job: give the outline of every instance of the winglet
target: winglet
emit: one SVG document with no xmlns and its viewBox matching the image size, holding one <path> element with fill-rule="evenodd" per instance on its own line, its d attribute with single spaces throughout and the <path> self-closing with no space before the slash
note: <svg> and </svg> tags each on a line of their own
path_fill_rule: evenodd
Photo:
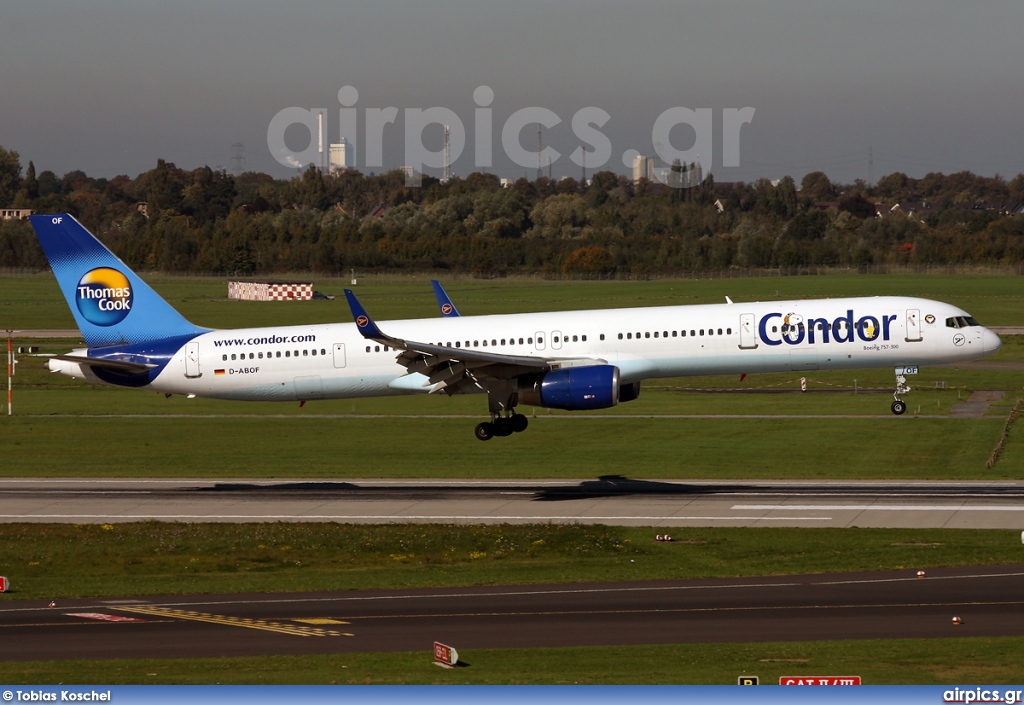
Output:
<svg viewBox="0 0 1024 705">
<path fill-rule="evenodd" d="M 358 329 L 365 338 L 376 339 L 380 339 L 385 337 L 379 329 L 351 290 L 345 288 L 344 292 L 348 302 Z"/>
<path fill-rule="evenodd" d="M 454 304 L 438 280 L 430 280 L 443 317 L 459 317 L 460 315 Z"/>
</svg>

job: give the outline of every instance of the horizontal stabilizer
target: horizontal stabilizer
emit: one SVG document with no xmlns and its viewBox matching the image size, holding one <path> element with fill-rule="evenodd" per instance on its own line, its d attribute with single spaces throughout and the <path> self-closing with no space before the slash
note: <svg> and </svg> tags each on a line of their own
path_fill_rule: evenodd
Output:
<svg viewBox="0 0 1024 705">
<path fill-rule="evenodd" d="M 73 355 L 54 355 L 49 358 L 76 363 L 83 364 L 102 369 L 106 369 L 123 373 L 144 373 L 158 366 L 154 364 L 145 364 L 128 361 Z"/>
</svg>

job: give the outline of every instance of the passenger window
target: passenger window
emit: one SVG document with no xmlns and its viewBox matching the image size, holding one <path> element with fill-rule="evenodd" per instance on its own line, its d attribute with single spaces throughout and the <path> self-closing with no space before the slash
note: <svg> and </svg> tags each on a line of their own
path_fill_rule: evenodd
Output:
<svg viewBox="0 0 1024 705">
<path fill-rule="evenodd" d="M 682 330 L 681 333 L 681 337 L 686 337 L 686 330 Z"/>
<path fill-rule="evenodd" d="M 321 356 L 326 355 L 326 349 L 321 349 L 320 354 L 323 355 Z"/>
<path fill-rule="evenodd" d="M 291 356 L 291 355 L 290 351 L 285 351 L 285 357 L 287 358 Z M 368 345 L 366 348 L 366 352 L 370 352 L 370 348 Z"/>
<path fill-rule="evenodd" d="M 577 336 L 575 335 L 573 335 L 573 342 L 577 342 Z"/>
<path fill-rule="evenodd" d="M 691 329 L 690 332 L 690 336 L 692 337 L 696 335 L 696 334 L 695 330 Z"/>
<path fill-rule="evenodd" d="M 255 359 L 255 357 L 254 353 L 250 352 L 249 354 L 249 358 L 250 360 Z"/>
<path fill-rule="evenodd" d="M 366 351 L 367 353 L 371 352 L 371 348 L 370 346 L 366 346 Z M 286 352 L 286 357 L 290 356 L 288 352 Z"/>
<path fill-rule="evenodd" d="M 587 337 L 586 335 L 582 335 L 581 338 L 582 342 L 586 342 L 587 341 Z M 602 333 L 601 338 L 603 341 L 603 335 Z"/>
<path fill-rule="evenodd" d="M 627 332 L 627 339 L 632 339 L 633 335 L 630 331 L 628 334 Z"/>
<path fill-rule="evenodd" d="M 668 333 L 667 331 L 663 331 L 663 337 L 665 337 L 667 338 L 669 334 Z"/>
<path fill-rule="evenodd" d="M 648 340 L 651 336 L 650 332 L 646 332 L 645 331 L 644 336 Z"/>
<path fill-rule="evenodd" d="M 498 345 L 497 344 L 497 341 L 494 339 L 491 340 L 491 345 L 494 346 Z M 486 341 L 485 342 L 486 344 Z"/>
<path fill-rule="evenodd" d="M 263 353 L 261 352 L 258 353 L 258 358 L 261 359 L 263 359 Z"/>
<path fill-rule="evenodd" d="M 621 340 L 622 340 L 624 336 L 622 335 L 624 334 L 620 333 L 618 335 L 618 339 Z"/>
<path fill-rule="evenodd" d="M 227 361 L 228 359 L 227 354 L 224 354 L 222 358 L 223 361 Z"/>
<path fill-rule="evenodd" d="M 700 329 L 700 336 L 704 336 L 705 332 L 705 330 L 704 329 Z"/>
<path fill-rule="evenodd" d="M 722 335 L 723 332 L 722 329 L 718 329 L 717 332 L 718 335 Z"/>
<path fill-rule="evenodd" d="M 375 353 L 376 352 L 380 352 L 380 346 L 378 345 L 376 346 L 374 346 Z"/>
<path fill-rule="evenodd" d="M 533 344 L 533 339 L 532 337 L 528 337 L 527 339 L 527 343 L 529 344 Z M 523 340 L 521 337 L 519 340 L 520 345 L 521 344 L 523 344 Z"/>
<path fill-rule="evenodd" d="M 732 334 L 732 330 L 731 328 L 727 328 L 726 332 L 729 336 L 730 335 Z"/>
<path fill-rule="evenodd" d="M 276 358 L 281 358 L 282 356 L 282 355 L 281 351 L 277 351 L 276 354 Z"/>
<path fill-rule="evenodd" d="M 455 342 L 455 347 L 458 348 L 462 347 L 461 346 L 460 340 Z"/>
<path fill-rule="evenodd" d="M 672 332 L 672 337 L 677 337 L 678 335 L 678 331 L 674 330 Z"/>
<path fill-rule="evenodd" d="M 654 333 L 654 337 L 657 338 L 659 337 L 659 332 L 655 331 Z"/>
<path fill-rule="evenodd" d="M 236 360 L 236 354 L 232 353 L 234 354 L 231 354 L 231 360 Z"/>
</svg>

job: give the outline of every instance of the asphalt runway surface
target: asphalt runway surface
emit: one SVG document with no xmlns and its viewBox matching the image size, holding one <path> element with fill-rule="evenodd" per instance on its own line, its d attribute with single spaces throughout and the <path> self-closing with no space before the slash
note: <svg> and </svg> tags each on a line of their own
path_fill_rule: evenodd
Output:
<svg viewBox="0 0 1024 705">
<path fill-rule="evenodd" d="M 470 664 L 473 649 L 615 645 L 1024 635 L 1024 565 L 929 570 L 923 578 L 914 571 L 700 580 L 288 594 L 180 596 L 168 598 L 63 600 L 53 608 L 41 601 L 0 601 L 0 660 L 40 660 L 191 657 L 360 652 L 422 651 L 430 655 L 434 640 L 455 647 Z"/>
<path fill-rule="evenodd" d="M 759 481 L 643 480 L 609 476 L 590 480 L 350 480 L 346 481 L 219 479 L 0 479 L 0 522 L 105 523 L 148 520 L 198 522 L 322 521 L 353 523 L 571 523 L 684 528 L 690 526 L 757 526 L 1024 529 L 1024 481 L 931 482 L 919 481 Z"/>
</svg>

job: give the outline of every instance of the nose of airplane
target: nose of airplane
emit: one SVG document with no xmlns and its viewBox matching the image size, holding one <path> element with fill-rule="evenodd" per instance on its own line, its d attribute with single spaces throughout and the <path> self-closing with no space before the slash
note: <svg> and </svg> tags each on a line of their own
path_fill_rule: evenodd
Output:
<svg viewBox="0 0 1024 705">
<path fill-rule="evenodd" d="M 985 355 L 991 355 L 1001 350 L 1002 342 L 999 336 L 991 330 L 986 328 L 982 336 L 983 350 Z"/>
</svg>

